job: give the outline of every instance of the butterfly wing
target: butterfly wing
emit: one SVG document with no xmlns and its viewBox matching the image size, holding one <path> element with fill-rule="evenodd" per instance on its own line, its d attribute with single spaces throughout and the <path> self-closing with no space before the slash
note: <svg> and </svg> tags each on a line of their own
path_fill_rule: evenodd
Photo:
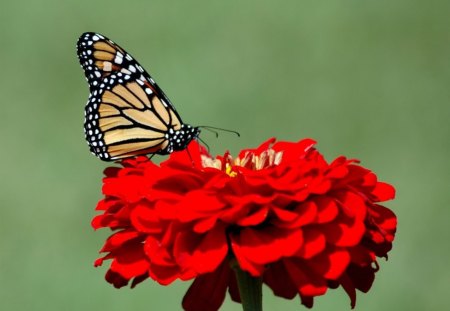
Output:
<svg viewBox="0 0 450 311">
<path fill-rule="evenodd" d="M 157 95 L 161 98 L 176 111 L 174 107 L 168 98 L 155 82 L 153 79 L 133 57 L 117 44 L 108 38 L 100 34 L 92 32 L 86 32 L 79 37 L 77 44 L 77 54 L 81 65 L 84 71 L 85 75 L 90 87 L 91 92 L 99 86 L 104 78 L 120 72 L 125 75 L 133 75 L 137 74 L 143 80 L 145 79 L 152 87 Z"/>
<path fill-rule="evenodd" d="M 90 95 L 85 110 L 85 134 L 92 153 L 101 159 L 107 161 L 152 153 L 167 154 L 173 151 L 184 149 L 190 141 L 198 136 L 199 129 L 183 123 L 180 117 L 167 97 L 152 78 L 132 56 L 111 40 L 98 33 L 87 32 L 81 35 L 77 43 L 78 58 L 83 69 L 90 88 Z"/>
<path fill-rule="evenodd" d="M 110 75 L 102 80 L 98 88 L 92 91 L 85 111 L 85 134 L 92 153 L 104 161 L 115 160 L 144 154 L 157 153 L 165 154 L 169 144 L 169 137 L 170 129 L 177 131 L 181 129 L 182 123 L 175 111 L 162 99 L 158 96 L 146 79 L 142 80 L 137 73 L 129 75 L 118 72 Z"/>
</svg>

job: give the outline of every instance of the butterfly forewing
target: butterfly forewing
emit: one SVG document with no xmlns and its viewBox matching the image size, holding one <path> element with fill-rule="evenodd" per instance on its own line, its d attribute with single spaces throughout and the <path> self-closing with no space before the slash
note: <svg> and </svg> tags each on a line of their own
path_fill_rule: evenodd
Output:
<svg viewBox="0 0 450 311">
<path fill-rule="evenodd" d="M 85 73 L 86 78 L 90 86 L 91 90 L 96 88 L 104 78 L 112 74 L 121 72 L 125 75 L 132 75 L 136 74 L 147 81 L 152 87 L 153 91 L 174 109 L 170 101 L 164 93 L 154 81 L 153 79 L 133 57 L 122 48 L 111 40 L 100 34 L 91 32 L 87 32 L 80 37 L 77 43 L 77 52 L 80 63 Z"/>
</svg>

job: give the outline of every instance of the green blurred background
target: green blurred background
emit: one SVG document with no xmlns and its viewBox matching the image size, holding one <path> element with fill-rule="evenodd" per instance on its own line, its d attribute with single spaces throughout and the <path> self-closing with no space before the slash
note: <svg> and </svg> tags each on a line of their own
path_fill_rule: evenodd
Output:
<svg viewBox="0 0 450 311">
<path fill-rule="evenodd" d="M 449 308 L 450 276 L 450 197 L 449 193 L 450 177 L 450 0 L 307 1 L 161 1 L 70 1 L 43 0 L 0 3 L 1 131 L 0 244 L 0 310 L 179 310 L 182 297 L 189 284 L 179 282 L 165 288 L 148 280 L 134 289 L 116 290 L 103 280 L 106 267 L 94 269 L 93 262 L 109 231 L 94 232 L 90 225 L 96 203 L 101 197 L 102 170 L 108 165 L 89 154 L 82 129 L 84 105 L 88 95 L 88 88 L 76 58 L 75 43 L 81 32 L 92 31 L 103 33 L 123 46 L 153 75 L 172 100 L 187 123 L 218 126 L 241 131 L 241 139 L 223 133 L 218 140 L 206 132 L 202 137 L 216 154 L 228 149 L 235 153 L 243 147 L 255 146 L 272 136 L 289 141 L 309 136 L 318 140 L 318 148 L 330 160 L 341 154 L 361 159 L 361 163 L 397 187 L 397 199 L 387 204 L 399 217 L 398 235 L 388 262 L 380 259 L 381 267 L 370 294 L 358 294 L 357 310 L 443 310 Z M 316 299 L 314 310 L 350 310 L 349 300 L 341 288 Z M 291 301 L 275 298 L 266 290 L 264 300 L 265 310 L 303 310 L 297 299 Z M 222 310 L 241 310 L 227 298 Z"/>
</svg>

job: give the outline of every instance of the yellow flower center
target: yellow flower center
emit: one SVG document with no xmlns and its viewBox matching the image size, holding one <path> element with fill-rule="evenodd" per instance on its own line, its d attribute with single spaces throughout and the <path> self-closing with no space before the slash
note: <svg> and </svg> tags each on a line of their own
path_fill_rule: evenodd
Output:
<svg viewBox="0 0 450 311">
<path fill-rule="evenodd" d="M 226 174 L 230 176 L 231 177 L 235 177 L 237 176 L 237 172 L 233 171 L 231 166 L 227 163 L 226 165 L 226 169 L 225 170 Z"/>
</svg>

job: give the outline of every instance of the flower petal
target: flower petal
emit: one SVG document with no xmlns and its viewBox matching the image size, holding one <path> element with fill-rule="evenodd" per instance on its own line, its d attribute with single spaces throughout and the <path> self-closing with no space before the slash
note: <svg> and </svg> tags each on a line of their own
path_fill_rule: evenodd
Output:
<svg viewBox="0 0 450 311">
<path fill-rule="evenodd" d="M 226 291 L 232 272 L 227 263 L 222 263 L 214 272 L 210 273 L 204 274 L 196 278 L 189 288 L 183 299 L 182 305 L 184 310 L 189 311 L 196 311 L 200 310 L 205 311 L 215 311 L 219 309 L 225 298 Z"/>
</svg>

